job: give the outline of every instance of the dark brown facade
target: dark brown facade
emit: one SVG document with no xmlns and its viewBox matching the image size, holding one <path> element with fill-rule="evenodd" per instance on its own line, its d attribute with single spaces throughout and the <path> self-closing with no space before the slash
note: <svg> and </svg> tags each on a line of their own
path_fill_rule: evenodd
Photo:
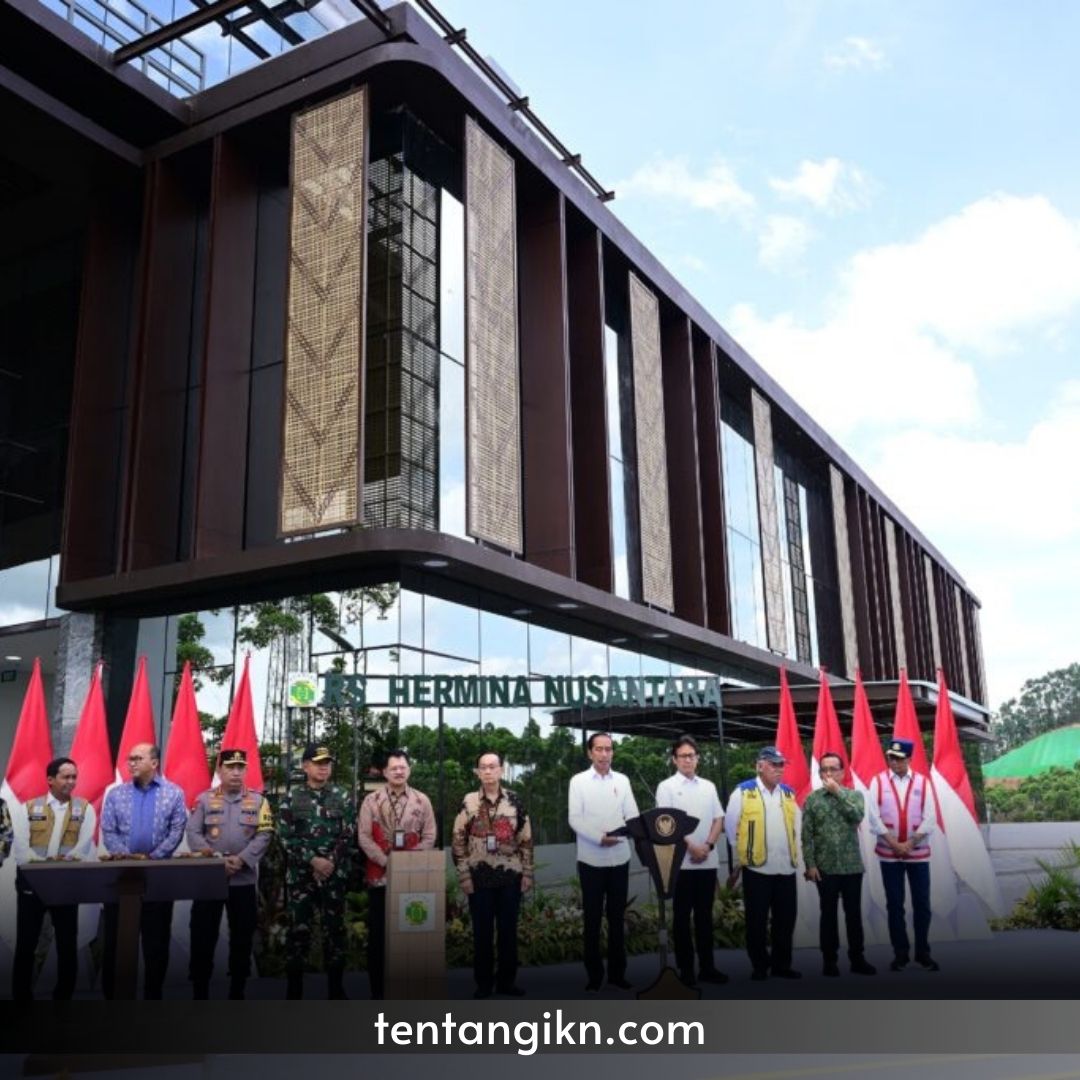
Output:
<svg viewBox="0 0 1080 1080">
<path fill-rule="evenodd" d="M 390 31 L 362 21 L 179 103 L 124 67 L 114 70 L 27 0 L 3 12 L 0 40 L 33 44 L 19 57 L 0 45 L 8 72 L 2 91 L 94 148 L 96 187 L 81 230 L 82 265 L 63 517 L 61 604 L 71 609 L 156 614 L 263 595 L 424 575 L 431 588 L 449 593 L 461 582 L 481 586 L 509 612 L 522 604 L 600 634 L 662 640 L 697 663 L 746 678 L 765 677 L 784 658 L 796 677 L 813 678 L 815 661 L 842 678 L 892 679 L 905 666 L 913 679 L 931 680 L 942 666 L 952 690 L 985 704 L 976 599 L 953 568 L 848 457 L 675 281 L 451 47 L 405 4 L 388 11 Z M 520 508 L 520 545 L 491 541 L 500 513 L 475 543 L 409 517 L 396 528 L 366 517 L 360 492 L 349 531 L 285 541 L 279 517 L 294 200 L 290 135 L 296 115 L 365 87 L 376 155 L 385 118 L 408 114 L 444 152 L 445 190 L 464 188 L 467 119 L 512 163 L 520 466 L 497 494 Z M 728 439 L 745 413 L 742 441 L 755 453 L 758 535 L 747 538 L 762 564 L 765 635 L 750 638 L 735 617 L 744 583 L 734 556 Z M 376 317 L 397 333 L 410 316 L 372 307 L 374 222 L 368 220 L 365 281 L 369 338 L 359 372 L 367 379 L 357 412 L 358 446 L 371 446 L 375 425 L 390 425 L 379 467 L 402 477 L 408 448 L 392 440 L 424 379 L 394 382 L 383 410 L 371 406 L 378 352 L 369 333 Z M 610 409 L 611 346 L 617 336 L 626 395 L 619 416 Z M 653 397 L 633 399 L 656 363 L 663 408 L 642 431 Z M 622 425 L 622 488 L 613 492 L 611 424 Z M 72 56 L 69 84 L 46 77 L 49 57 Z M 614 545 L 620 491 L 625 497 L 626 551 Z M 477 438 L 479 406 L 472 398 L 468 438 Z M 622 556 L 629 562 L 627 596 L 618 592 Z"/>
</svg>

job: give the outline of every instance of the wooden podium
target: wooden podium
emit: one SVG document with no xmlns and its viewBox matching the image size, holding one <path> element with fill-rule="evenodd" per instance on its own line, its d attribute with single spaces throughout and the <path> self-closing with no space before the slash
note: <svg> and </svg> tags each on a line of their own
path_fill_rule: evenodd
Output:
<svg viewBox="0 0 1080 1080">
<path fill-rule="evenodd" d="M 223 859 L 116 860 L 101 862 L 31 862 L 20 867 L 26 881 L 46 906 L 88 903 L 115 903 L 119 905 L 114 992 L 116 1000 L 134 1000 L 136 985 L 141 905 L 145 901 L 171 901 L 181 899 L 226 899 L 228 886 Z"/>
<path fill-rule="evenodd" d="M 391 852 L 387 869 L 385 994 L 388 999 L 444 999 L 446 994 L 445 927 L 446 856 L 443 850 Z"/>
</svg>

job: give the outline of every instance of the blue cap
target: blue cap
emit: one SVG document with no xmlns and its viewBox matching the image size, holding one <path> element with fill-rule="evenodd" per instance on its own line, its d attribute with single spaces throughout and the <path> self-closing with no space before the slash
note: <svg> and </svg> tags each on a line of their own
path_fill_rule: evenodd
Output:
<svg viewBox="0 0 1080 1080">
<path fill-rule="evenodd" d="M 914 744 L 912 741 L 903 739 L 893 739 L 888 744 L 885 751 L 886 756 L 890 756 L 904 758 L 910 758 L 913 752 Z"/>
<path fill-rule="evenodd" d="M 771 745 L 762 748 L 757 755 L 756 761 L 766 761 L 775 764 L 782 765 L 786 764 L 786 758 L 776 746 Z"/>
</svg>

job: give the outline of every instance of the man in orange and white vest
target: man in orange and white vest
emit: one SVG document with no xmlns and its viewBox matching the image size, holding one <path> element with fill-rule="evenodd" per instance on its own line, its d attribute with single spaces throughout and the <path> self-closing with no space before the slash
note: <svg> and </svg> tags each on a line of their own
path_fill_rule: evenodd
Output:
<svg viewBox="0 0 1080 1080">
<path fill-rule="evenodd" d="M 937 828 L 935 801 L 929 778 L 911 769 L 910 760 L 915 745 L 906 739 L 893 739 L 886 745 L 885 754 L 889 768 L 871 780 L 869 792 L 871 830 L 878 837 L 875 850 L 880 864 L 886 899 L 889 933 L 894 955 L 890 970 L 900 972 L 912 959 L 906 919 L 905 883 L 910 885 L 915 943 L 914 960 L 928 971 L 939 971 L 939 966 L 931 956 L 928 936 L 932 913 L 930 903 L 930 838 Z"/>
<path fill-rule="evenodd" d="M 257 868 L 272 838 L 274 825 L 270 805 L 263 795 L 246 787 L 247 755 L 243 749 L 221 749 L 217 772 L 221 784 L 199 795 L 189 817 L 186 833 L 190 851 L 222 855 L 228 882 L 227 900 L 193 900 L 190 917 L 191 947 L 189 972 L 195 1000 L 207 1000 L 223 910 L 227 914 L 229 929 L 229 999 L 242 1001 L 250 970 L 252 947 L 257 921 Z"/>
<path fill-rule="evenodd" d="M 78 779 L 77 765 L 68 757 L 58 757 L 45 766 L 47 791 L 25 803 L 25 815 L 16 815 L 12 852 L 18 868 L 16 879 L 17 909 L 17 940 L 12 975 L 12 996 L 17 1001 L 32 1001 L 35 954 L 45 915 L 49 915 L 52 922 L 57 952 L 57 981 L 52 995 L 54 1000 L 70 1000 L 73 995 L 77 972 L 77 941 L 78 903 L 46 907 L 26 881 L 21 869 L 26 863 L 48 860 L 85 860 L 92 857 L 96 817 L 94 809 L 86 800 L 72 795 Z"/>
<path fill-rule="evenodd" d="M 428 796 L 407 784 L 411 773 L 411 763 L 407 752 L 400 748 L 389 751 L 383 771 L 385 785 L 367 795 L 360 807 L 357 830 L 359 845 L 366 857 L 365 873 L 368 890 L 368 971 L 372 998 L 379 1001 L 384 995 L 385 971 L 385 918 L 386 902 L 385 875 L 390 853 L 396 851 L 434 849 L 436 840 L 436 818 Z"/>
</svg>

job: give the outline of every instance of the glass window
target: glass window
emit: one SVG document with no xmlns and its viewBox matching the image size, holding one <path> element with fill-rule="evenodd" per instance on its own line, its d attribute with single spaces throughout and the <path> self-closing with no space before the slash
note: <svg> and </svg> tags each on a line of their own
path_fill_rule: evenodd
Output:
<svg viewBox="0 0 1080 1080">
<path fill-rule="evenodd" d="M 464 277 L 465 265 L 464 238 L 464 209 L 462 203 L 443 188 L 440 192 L 439 315 L 440 350 L 443 354 L 463 364 L 465 359 Z"/>
<path fill-rule="evenodd" d="M 605 326 L 604 343 L 606 414 L 612 537 L 612 549 L 615 595 L 629 599 L 631 595 L 628 556 L 628 522 L 626 500 L 626 484 L 627 480 L 623 449 L 622 417 L 618 334 L 609 326 Z"/>
<path fill-rule="evenodd" d="M 608 658 L 606 646 L 602 643 L 576 636 L 571 638 L 571 660 L 570 673 L 574 675 L 595 675 L 604 676 L 608 675 Z"/>
<path fill-rule="evenodd" d="M 485 675 L 528 675 L 528 624 L 519 620 L 482 611 L 480 615 L 481 673 Z"/>
<path fill-rule="evenodd" d="M 533 625 L 529 625 L 529 659 L 530 673 L 536 675 L 554 675 L 565 674 L 570 671 L 570 637 L 566 634 Z"/>
<path fill-rule="evenodd" d="M 460 363 L 443 356 L 440 361 L 439 424 L 439 531 L 466 539 L 465 480 L 466 473 L 465 450 L 465 369 Z"/>
<path fill-rule="evenodd" d="M 479 613 L 476 609 L 429 596 L 424 601 L 424 651 L 432 651 L 473 660 L 479 660 Z"/>
</svg>

